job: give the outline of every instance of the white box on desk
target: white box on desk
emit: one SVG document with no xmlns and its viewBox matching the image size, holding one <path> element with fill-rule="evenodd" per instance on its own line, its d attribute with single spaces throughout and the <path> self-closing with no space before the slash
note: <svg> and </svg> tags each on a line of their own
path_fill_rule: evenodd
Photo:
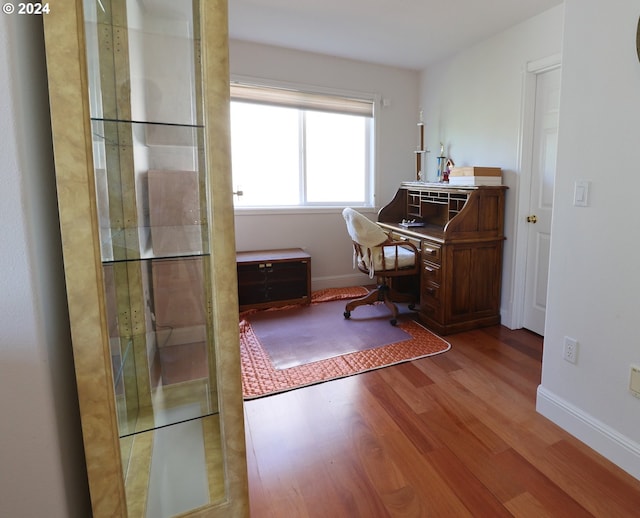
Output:
<svg viewBox="0 0 640 518">
<path fill-rule="evenodd" d="M 450 171 L 449 178 L 449 183 L 452 185 L 471 186 L 484 185 L 497 186 L 502 185 L 502 172 L 501 168 L 491 167 L 455 167 Z"/>
<path fill-rule="evenodd" d="M 449 185 L 468 186 L 479 186 L 483 185 L 492 186 L 498 186 L 502 185 L 502 181 L 501 177 L 489 176 L 473 176 L 453 177 L 449 176 Z"/>
<path fill-rule="evenodd" d="M 454 167 L 450 172 L 449 178 L 450 177 L 502 177 L 502 172 L 501 168 L 491 167 L 480 167 L 474 166 L 472 167 Z"/>
</svg>

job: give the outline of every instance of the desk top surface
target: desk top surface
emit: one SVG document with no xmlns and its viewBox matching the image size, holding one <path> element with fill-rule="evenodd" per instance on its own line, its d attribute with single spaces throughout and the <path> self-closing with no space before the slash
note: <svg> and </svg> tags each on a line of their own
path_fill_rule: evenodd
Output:
<svg viewBox="0 0 640 518">
<path fill-rule="evenodd" d="M 441 241 L 444 239 L 444 231 L 442 227 L 435 225 L 426 224 L 419 227 L 409 227 L 411 228 L 404 227 L 398 223 L 378 222 L 378 225 L 388 230 L 415 237 L 419 239 L 425 238 L 429 238 L 434 240 Z"/>
</svg>

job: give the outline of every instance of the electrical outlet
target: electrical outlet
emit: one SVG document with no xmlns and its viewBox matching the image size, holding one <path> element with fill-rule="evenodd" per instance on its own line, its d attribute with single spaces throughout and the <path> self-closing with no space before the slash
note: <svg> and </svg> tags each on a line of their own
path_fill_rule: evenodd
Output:
<svg viewBox="0 0 640 518">
<path fill-rule="evenodd" d="M 565 336 L 564 341 L 563 356 L 564 360 L 570 363 L 576 364 L 577 362 L 578 348 L 578 344 L 577 340 Z"/>
</svg>

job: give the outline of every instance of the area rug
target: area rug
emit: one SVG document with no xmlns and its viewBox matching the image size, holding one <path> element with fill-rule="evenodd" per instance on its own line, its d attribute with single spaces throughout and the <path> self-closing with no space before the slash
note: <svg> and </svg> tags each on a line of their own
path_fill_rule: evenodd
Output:
<svg viewBox="0 0 640 518">
<path fill-rule="evenodd" d="M 293 367 L 363 350 L 370 349 L 410 339 L 410 335 L 400 327 L 390 325 L 390 311 L 383 303 L 358 307 L 352 314 L 349 320 L 343 318 L 346 300 L 335 300 L 316 304 L 302 305 L 283 312 L 258 312 L 249 317 L 250 324 L 256 337 L 268 355 L 274 367 L 279 370 Z M 416 314 L 406 310 L 397 319 L 410 318 Z"/>
<path fill-rule="evenodd" d="M 401 332 L 400 340 L 389 344 L 375 347 L 358 346 L 359 350 L 345 354 L 334 355 L 329 358 L 280 369 L 276 368 L 257 335 L 251 323 L 252 317 L 257 318 L 261 312 L 243 312 L 240 322 L 240 337 L 243 395 L 247 400 L 311 385 L 441 353 L 449 350 L 450 344 L 410 318 L 400 318 L 396 329 L 388 323 L 388 314 L 385 320 L 386 326 Z M 331 301 L 354 298 L 367 293 L 363 287 L 324 290 L 313 293 L 312 304 L 319 304 Z M 291 307 L 266 310 L 272 312 L 280 312 L 283 317 L 286 313 L 300 308 Z M 342 313 L 338 313 L 336 323 L 344 324 Z M 292 333 L 288 338 L 288 342 L 295 343 L 297 337 Z M 352 320 L 358 311 L 365 311 L 364 307 L 356 309 L 352 314 Z"/>
</svg>

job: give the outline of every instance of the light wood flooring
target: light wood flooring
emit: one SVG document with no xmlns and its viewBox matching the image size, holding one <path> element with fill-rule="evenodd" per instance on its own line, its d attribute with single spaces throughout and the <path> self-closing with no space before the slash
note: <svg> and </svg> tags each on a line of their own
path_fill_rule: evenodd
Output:
<svg viewBox="0 0 640 518">
<path fill-rule="evenodd" d="M 535 412 L 536 389 L 540 382 L 542 338 L 525 330 L 514 331 L 498 326 L 449 336 L 452 350 L 440 355 L 245 403 L 247 448 L 252 518 L 275 518 L 482 517 L 640 517 L 640 483 Z"/>
</svg>

